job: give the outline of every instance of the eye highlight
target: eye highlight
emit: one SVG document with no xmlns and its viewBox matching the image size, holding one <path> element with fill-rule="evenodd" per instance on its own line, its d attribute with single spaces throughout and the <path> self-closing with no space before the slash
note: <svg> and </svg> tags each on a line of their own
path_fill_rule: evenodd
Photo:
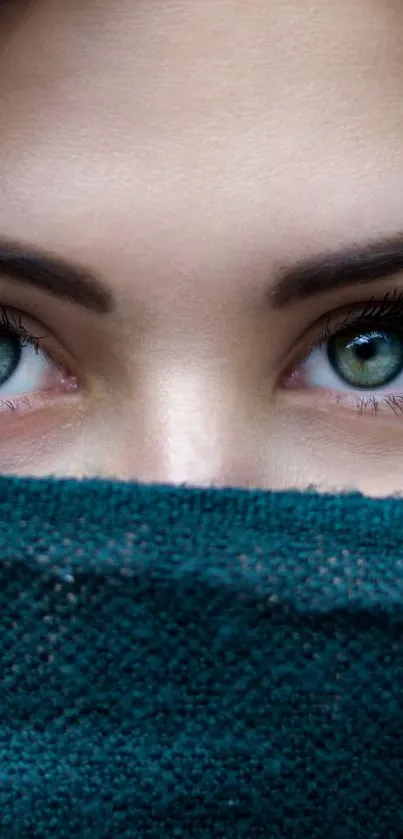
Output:
<svg viewBox="0 0 403 839">
<path fill-rule="evenodd" d="M 395 413 L 403 412 L 403 291 L 396 291 L 379 301 L 372 299 L 367 303 L 339 315 L 329 314 L 319 325 L 316 337 L 297 366 L 288 371 L 281 384 L 285 389 L 322 389 L 339 395 L 338 402 L 345 397 L 352 397 L 360 413 L 368 407 L 376 414 L 382 406 L 389 406 Z"/>
</svg>

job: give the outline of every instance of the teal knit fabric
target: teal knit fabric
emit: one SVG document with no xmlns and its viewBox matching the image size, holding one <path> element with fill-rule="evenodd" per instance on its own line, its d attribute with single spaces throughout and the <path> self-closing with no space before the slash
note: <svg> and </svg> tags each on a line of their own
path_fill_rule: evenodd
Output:
<svg viewBox="0 0 403 839">
<path fill-rule="evenodd" d="M 0 837 L 10 839 L 253 839 L 397 839 L 403 835 L 403 501 L 366 499 L 357 494 L 338 496 L 225 489 L 199 489 L 93 480 L 11 478 L 0 477 Z"/>
</svg>

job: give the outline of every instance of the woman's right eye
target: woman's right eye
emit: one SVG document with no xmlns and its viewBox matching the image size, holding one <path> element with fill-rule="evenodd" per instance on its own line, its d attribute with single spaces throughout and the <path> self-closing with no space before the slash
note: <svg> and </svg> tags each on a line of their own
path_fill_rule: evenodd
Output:
<svg viewBox="0 0 403 839">
<path fill-rule="evenodd" d="M 25 411 L 31 407 L 41 407 L 45 398 L 55 397 L 55 391 L 70 391 L 77 388 L 77 380 L 53 358 L 48 348 L 48 340 L 45 336 L 37 337 L 23 324 L 23 316 L 3 307 L 0 321 L 0 407 L 3 411 L 6 408 Z"/>
</svg>

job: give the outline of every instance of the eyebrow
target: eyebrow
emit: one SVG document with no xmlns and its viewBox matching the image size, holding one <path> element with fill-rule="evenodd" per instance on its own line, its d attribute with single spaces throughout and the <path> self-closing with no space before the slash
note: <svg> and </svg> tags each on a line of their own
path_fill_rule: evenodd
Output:
<svg viewBox="0 0 403 839">
<path fill-rule="evenodd" d="M 403 232 L 396 235 L 382 238 L 364 245 L 360 244 L 333 252 L 325 252 L 282 269 L 274 286 L 269 290 L 268 295 L 271 305 L 278 310 L 303 300 L 353 285 L 362 285 L 372 283 L 378 280 L 386 279 L 403 270 Z"/>
<path fill-rule="evenodd" d="M 0 237 L 0 275 L 5 274 L 14 280 L 31 286 L 100 314 L 108 314 L 113 312 L 116 304 L 112 292 L 105 286 L 88 270 L 52 254 L 29 247 L 15 241 L 5 240 Z"/>
<path fill-rule="evenodd" d="M 366 244 L 316 255 L 281 269 L 274 286 L 270 288 L 267 296 L 272 307 L 279 310 L 302 300 L 325 294 L 348 286 L 372 283 L 381 279 L 386 279 L 403 270 L 403 233 L 390 237 L 384 237 Z M 100 314 L 110 314 L 115 310 L 116 304 L 113 293 L 87 269 L 55 255 L 0 237 L 0 274 L 5 274 L 14 280 L 31 286 Z"/>
</svg>

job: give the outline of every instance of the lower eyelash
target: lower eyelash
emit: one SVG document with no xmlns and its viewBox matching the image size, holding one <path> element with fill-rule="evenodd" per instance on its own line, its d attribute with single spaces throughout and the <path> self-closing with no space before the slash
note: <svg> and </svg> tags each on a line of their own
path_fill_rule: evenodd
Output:
<svg viewBox="0 0 403 839">
<path fill-rule="evenodd" d="M 387 397 L 382 401 L 391 408 L 396 415 L 403 414 L 403 394 L 401 395 L 392 395 Z"/>
<path fill-rule="evenodd" d="M 403 414 L 403 395 L 395 394 L 390 394 L 381 398 L 374 395 L 368 396 L 359 396 L 355 394 L 349 394 L 349 399 L 354 399 L 358 413 L 362 415 L 365 412 L 369 410 L 375 417 L 379 414 L 379 409 L 385 406 L 390 408 L 395 415 Z M 336 403 L 338 404 L 347 397 L 345 393 L 340 393 L 336 399 Z"/>
<path fill-rule="evenodd" d="M 15 411 L 21 411 L 24 407 L 26 411 L 31 408 L 31 404 L 28 397 L 24 397 L 19 399 L 13 400 L 0 400 L 0 412 L 8 410 Z"/>
</svg>

